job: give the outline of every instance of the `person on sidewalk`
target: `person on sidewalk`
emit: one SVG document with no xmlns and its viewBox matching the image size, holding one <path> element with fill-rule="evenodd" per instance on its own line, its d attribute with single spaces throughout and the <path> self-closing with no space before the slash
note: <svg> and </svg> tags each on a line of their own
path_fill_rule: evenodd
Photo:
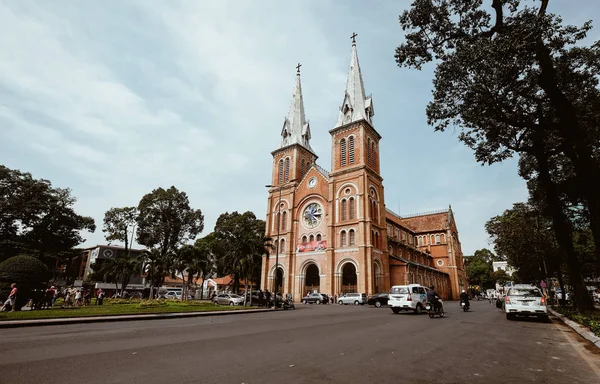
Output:
<svg viewBox="0 0 600 384">
<path fill-rule="evenodd" d="M 0 312 L 6 310 L 4 309 L 8 306 L 12 307 L 10 312 L 14 312 L 15 310 L 16 302 L 17 290 L 18 292 L 16 283 L 12 283 L 11 286 L 11 291 L 8 298 L 4 303 L 4 304 L 0 310 Z"/>
</svg>

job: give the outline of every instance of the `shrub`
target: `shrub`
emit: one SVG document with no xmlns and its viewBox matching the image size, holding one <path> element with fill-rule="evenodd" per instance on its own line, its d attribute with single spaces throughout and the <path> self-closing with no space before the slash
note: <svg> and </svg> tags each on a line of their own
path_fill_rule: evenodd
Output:
<svg viewBox="0 0 600 384">
<path fill-rule="evenodd" d="M 562 307 L 553 307 L 554 310 L 562 314 L 568 318 L 584 326 L 589 328 L 596 336 L 600 337 L 600 311 L 580 312 Z"/>
<path fill-rule="evenodd" d="M 149 308 L 164 307 L 168 306 L 168 304 L 165 300 L 161 299 L 151 299 L 147 300 L 143 300 L 139 303 L 138 308 Z"/>
<path fill-rule="evenodd" d="M 18 288 L 17 299 L 15 310 L 20 310 L 27 302 L 31 297 L 33 289 L 44 289 L 48 280 L 49 274 L 47 266 L 37 258 L 24 255 L 19 255 L 6 260 L 0 264 L 0 298 L 3 302 L 7 298 L 10 292 L 10 287 L 12 283 L 16 283 Z"/>
</svg>

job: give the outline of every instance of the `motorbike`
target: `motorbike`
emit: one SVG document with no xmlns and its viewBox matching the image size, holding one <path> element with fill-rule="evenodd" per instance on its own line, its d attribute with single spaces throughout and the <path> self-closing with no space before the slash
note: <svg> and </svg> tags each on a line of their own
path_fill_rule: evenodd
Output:
<svg viewBox="0 0 600 384">
<path fill-rule="evenodd" d="M 470 303 L 467 301 L 461 301 L 460 303 L 461 307 L 465 313 L 466 312 L 470 309 Z"/>
<path fill-rule="evenodd" d="M 295 306 L 293 302 L 293 299 L 291 294 L 287 294 L 285 299 L 280 301 L 279 304 L 279 308 L 286 310 L 290 309 L 294 309 L 295 311 Z"/>
<path fill-rule="evenodd" d="M 430 318 L 434 318 L 436 315 L 440 317 L 444 317 L 443 303 L 441 299 L 438 298 L 439 305 L 436 309 L 432 302 L 427 302 L 426 307 L 427 313 Z"/>
</svg>

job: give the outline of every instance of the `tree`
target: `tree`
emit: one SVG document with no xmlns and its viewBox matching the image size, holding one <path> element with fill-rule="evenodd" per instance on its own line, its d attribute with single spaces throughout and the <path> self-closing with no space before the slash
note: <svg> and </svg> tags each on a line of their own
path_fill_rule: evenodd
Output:
<svg viewBox="0 0 600 384">
<path fill-rule="evenodd" d="M 122 298 L 132 276 L 140 273 L 143 265 L 143 258 L 138 255 L 122 255 L 124 256 L 101 260 L 97 260 L 92 266 L 93 273 L 90 279 L 98 279 L 107 282 L 115 283 L 116 290 L 120 292 Z"/>
<path fill-rule="evenodd" d="M 51 268 L 55 267 L 52 263 L 60 253 L 67 252 L 85 241 L 81 235 L 81 231 L 95 231 L 95 224 L 93 218 L 78 215 L 73 208 L 76 201 L 69 189 L 54 188 L 48 180 L 34 179 L 31 174 L 10 169 L 0 164 L 0 261 L 23 252 L 33 256 L 39 257 Z"/>
<path fill-rule="evenodd" d="M 225 213 L 219 216 L 215 225 L 214 235 L 216 243 L 218 244 L 215 248 L 219 269 L 225 273 L 230 274 L 234 276 L 234 290 L 239 290 L 239 279 L 245 279 L 245 285 L 246 293 L 249 293 L 248 280 L 255 284 L 256 280 L 251 280 L 259 274 L 262 261 L 262 256 L 265 252 L 264 237 L 265 222 L 257 218 L 251 211 L 241 214 L 237 212 Z"/>
<path fill-rule="evenodd" d="M 562 275 L 560 255 L 555 243 L 552 230 L 548 228 L 551 221 L 530 205 L 525 203 L 515 203 L 512 209 L 507 210 L 501 215 L 491 218 L 486 224 L 486 229 L 493 243 L 496 253 L 505 257 L 509 265 L 517 269 L 519 277 L 527 281 L 538 281 L 545 278 L 545 270 L 548 269 L 558 275 Z"/>
<path fill-rule="evenodd" d="M 499 285 L 503 287 L 505 286 L 507 282 L 511 280 L 510 276 L 504 271 L 504 270 L 500 269 L 498 270 L 493 272 L 492 277 L 493 281 L 494 281 Z"/>
<path fill-rule="evenodd" d="M 469 258 L 466 267 L 467 276 L 471 285 L 478 285 L 482 290 L 493 287 L 492 272 L 492 262 L 496 256 L 492 252 L 487 249 L 476 250 L 473 256 Z"/>
<path fill-rule="evenodd" d="M 198 257 L 194 260 L 193 267 L 197 272 L 199 277 L 203 283 L 210 276 L 211 276 L 215 268 L 215 254 L 214 256 L 215 241 L 214 232 L 204 237 L 196 240 L 195 245 L 198 251 Z M 203 289 L 201 289 L 201 295 L 200 299 L 203 299 Z"/>
<path fill-rule="evenodd" d="M 103 231 L 105 234 L 106 241 L 116 241 L 123 242 L 126 254 L 129 256 L 129 244 L 132 239 L 134 234 L 137 216 L 137 208 L 133 207 L 125 207 L 121 208 L 112 208 L 105 213 Z M 128 235 L 131 230 L 131 237 Z"/>
<path fill-rule="evenodd" d="M 175 259 L 175 255 L 179 247 L 189 241 L 194 240 L 204 227 L 204 217 L 200 209 L 196 210 L 191 208 L 186 193 L 178 190 L 173 186 L 168 189 L 159 188 L 144 196 L 138 206 L 138 215 L 136 219 L 138 228 L 137 235 L 137 243 L 148 247 L 146 271 L 151 282 L 151 287 L 157 287 L 164 281 L 164 277 L 169 271 L 171 261 Z"/>
<path fill-rule="evenodd" d="M 406 41 L 397 48 L 395 57 L 398 65 L 421 69 L 423 65 L 434 60 L 438 61 L 434 83 L 434 99 L 427 107 L 428 122 L 441 132 L 452 125 L 462 128 L 459 139 L 474 150 L 477 161 L 489 164 L 503 160 L 516 153 L 528 153 L 535 161 L 535 171 L 553 221 L 557 242 L 565 255 L 570 279 L 574 288 L 578 307 L 585 310 L 593 307 L 581 278 L 581 270 L 572 241 L 572 232 L 556 182 L 552 180 L 549 157 L 561 152 L 574 169 L 574 178 L 589 211 L 590 223 L 596 246 L 596 256 L 600 259 L 600 175 L 597 155 L 600 97 L 597 74 L 600 68 L 600 42 L 588 47 L 575 46 L 591 28 L 590 21 L 581 27 L 563 26 L 560 18 L 546 12 L 548 0 L 540 0 L 538 9 L 528 6 L 517 0 L 491 0 L 493 16 L 483 8 L 483 1 L 442 0 L 417 0 L 400 16 L 400 23 L 407 32 Z"/>
<path fill-rule="evenodd" d="M 20 310 L 28 301 L 32 293 L 32 289 L 38 289 L 45 288 L 45 283 L 48 281 L 49 275 L 47 266 L 36 257 L 24 255 L 18 255 L 6 260 L 0 264 L 0 297 L 4 298 L 8 296 L 11 284 L 16 282 L 18 291 L 16 301 L 15 310 Z"/>
<path fill-rule="evenodd" d="M 196 240 L 194 245 L 187 244 L 182 246 L 177 253 L 173 265 L 173 278 L 176 274 L 180 274 L 184 283 L 183 298 L 187 298 L 187 292 L 194 279 L 201 277 L 203 282 L 206 277 L 212 270 L 212 254 L 209 242 L 206 238 Z M 203 290 L 201 293 L 201 299 L 203 299 Z"/>
</svg>

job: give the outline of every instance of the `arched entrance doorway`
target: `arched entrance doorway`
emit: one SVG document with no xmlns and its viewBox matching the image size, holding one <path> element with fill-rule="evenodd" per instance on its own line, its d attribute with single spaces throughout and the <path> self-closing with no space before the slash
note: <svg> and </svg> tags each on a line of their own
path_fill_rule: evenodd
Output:
<svg viewBox="0 0 600 384">
<path fill-rule="evenodd" d="M 342 293 L 352 293 L 357 292 L 357 281 L 356 268 L 353 263 L 349 262 L 343 266 L 342 271 Z"/>
<path fill-rule="evenodd" d="M 311 264 L 307 266 L 305 276 L 305 285 L 303 295 L 309 292 L 315 291 L 319 292 L 320 286 L 320 281 L 319 270 L 316 264 Z"/>
<path fill-rule="evenodd" d="M 383 287 L 382 286 L 383 275 L 381 265 L 377 262 L 375 262 L 373 267 L 374 275 L 374 289 L 373 293 L 378 293 L 382 292 Z"/>
<path fill-rule="evenodd" d="M 273 293 L 282 293 L 283 295 L 282 287 L 283 289 L 283 269 L 280 267 L 278 267 L 275 273 L 274 285 L 273 289 Z"/>
</svg>

